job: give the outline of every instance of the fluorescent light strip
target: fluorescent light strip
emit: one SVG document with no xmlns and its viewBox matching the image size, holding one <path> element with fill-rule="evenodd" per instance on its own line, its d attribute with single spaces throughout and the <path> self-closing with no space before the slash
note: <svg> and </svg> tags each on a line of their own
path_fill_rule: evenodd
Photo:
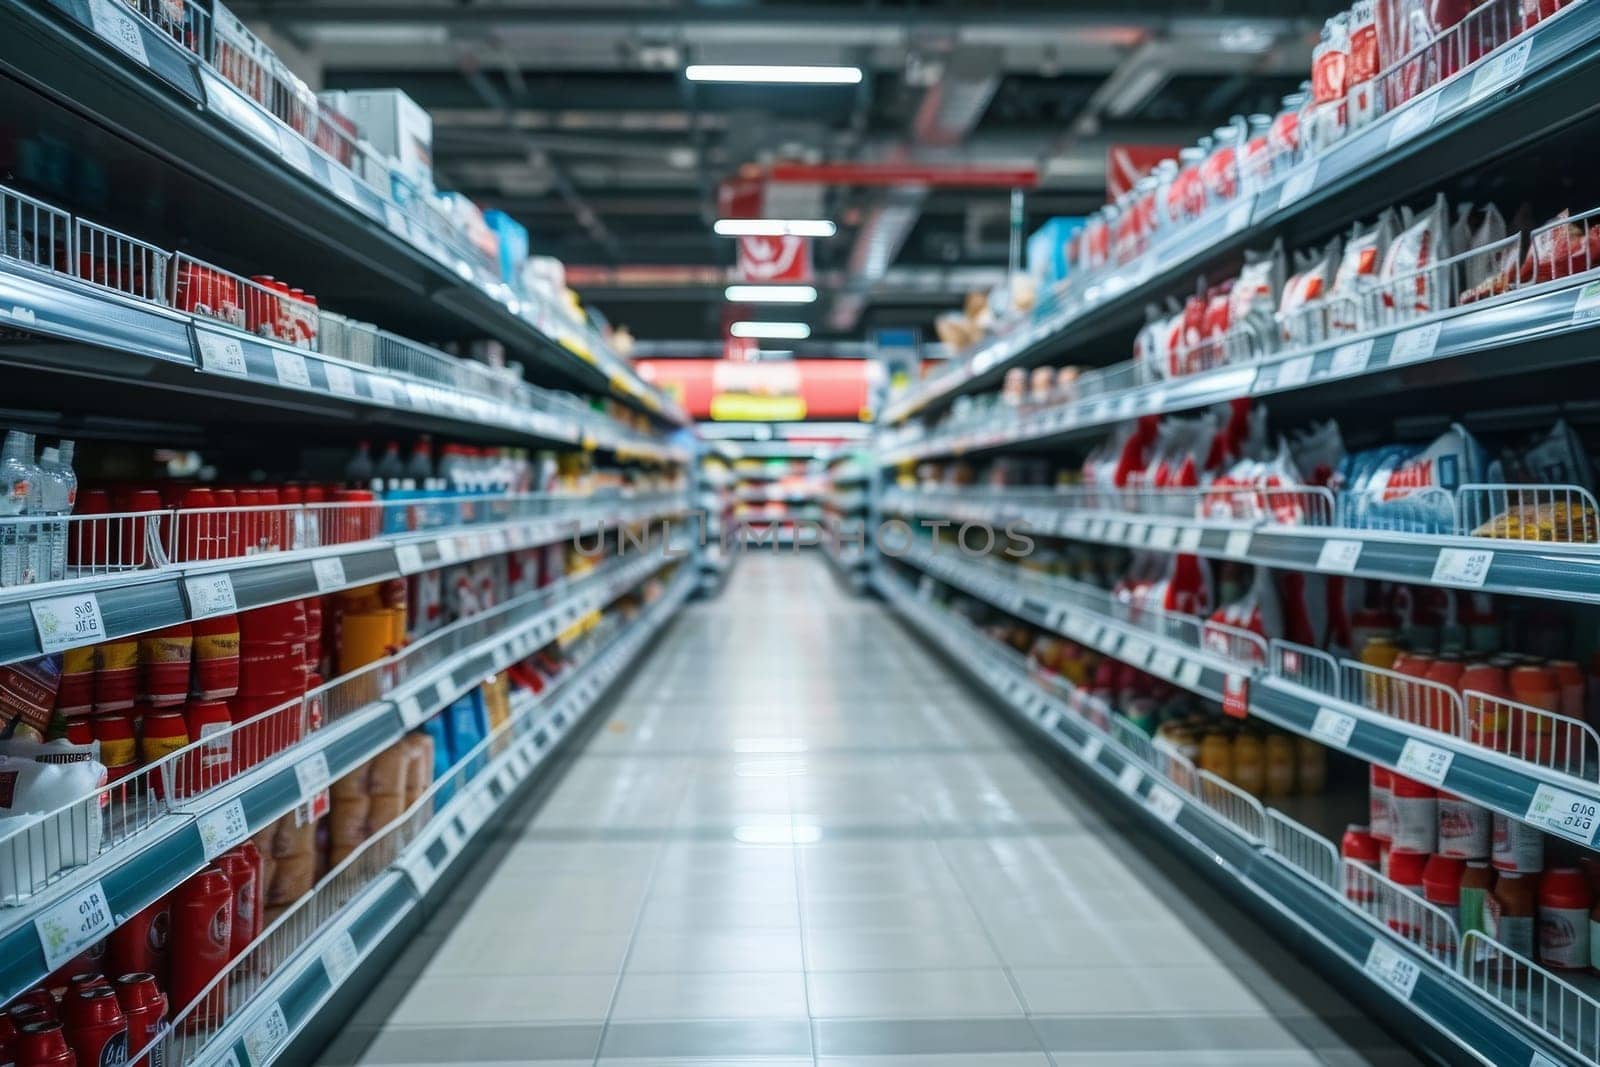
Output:
<svg viewBox="0 0 1600 1067">
<path fill-rule="evenodd" d="M 837 225 L 830 220 L 738 219 L 719 219 L 714 224 L 714 232 L 721 236 L 781 236 L 832 237 L 837 231 Z"/>
<path fill-rule="evenodd" d="M 694 64 L 686 67 L 685 75 L 688 80 L 698 82 L 788 84 L 858 84 L 862 79 L 862 69 L 851 66 L 735 64 Z"/>
<path fill-rule="evenodd" d="M 745 303 L 809 304 L 816 301 L 818 293 L 814 287 L 807 285 L 731 285 L 725 288 L 725 298 L 730 302 Z"/>
<path fill-rule="evenodd" d="M 732 336 L 740 338 L 804 340 L 810 336 L 811 330 L 808 324 L 801 322 L 740 321 L 732 324 L 730 330 Z"/>
</svg>

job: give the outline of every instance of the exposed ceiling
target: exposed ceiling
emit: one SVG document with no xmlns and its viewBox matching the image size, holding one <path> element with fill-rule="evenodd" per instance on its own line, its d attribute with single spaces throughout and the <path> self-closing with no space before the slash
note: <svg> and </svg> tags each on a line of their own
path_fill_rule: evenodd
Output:
<svg viewBox="0 0 1600 1067">
<path fill-rule="evenodd" d="M 1317 29 L 1341 0 L 1105 0 L 762 3 L 758 0 L 596 0 L 238 0 L 229 6 L 264 33 L 299 73 L 320 88 L 399 86 L 434 114 L 437 181 L 520 218 L 535 249 L 566 261 L 585 298 L 643 338 L 714 338 L 723 318 L 720 275 L 734 263 L 734 241 L 712 235 L 717 183 L 750 162 L 887 162 L 1037 168 L 1040 185 L 1025 196 L 1025 232 L 1051 216 L 1084 214 L 1105 201 L 1105 154 L 1111 144 L 1187 144 L 1236 113 L 1270 111 L 1305 78 Z M 838 235 L 815 244 L 822 300 L 808 312 L 817 337 L 857 338 L 883 327 L 930 325 L 934 311 L 957 304 L 965 287 L 1001 278 L 1010 243 L 1010 192 L 1005 189 L 826 187 L 820 190 L 822 213 L 840 223 Z M 844 63 L 867 71 L 859 85 L 815 87 L 692 83 L 681 74 L 687 63 Z"/>
</svg>

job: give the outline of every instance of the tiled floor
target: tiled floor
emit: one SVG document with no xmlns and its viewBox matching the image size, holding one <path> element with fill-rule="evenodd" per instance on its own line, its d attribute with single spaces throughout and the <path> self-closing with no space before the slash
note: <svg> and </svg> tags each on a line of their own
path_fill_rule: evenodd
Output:
<svg viewBox="0 0 1600 1067">
<path fill-rule="evenodd" d="M 551 795 L 524 825 L 512 825 L 369 999 L 324 1058 L 326 1065 L 686 1063 L 921 1065 L 1290 1065 L 1412 1062 L 1323 983 L 1306 974 L 1211 891 L 1146 859 L 1100 811 L 1074 795 L 879 605 L 842 594 L 818 557 L 756 552 L 739 561 L 722 598 L 690 609 L 665 636 Z"/>
</svg>

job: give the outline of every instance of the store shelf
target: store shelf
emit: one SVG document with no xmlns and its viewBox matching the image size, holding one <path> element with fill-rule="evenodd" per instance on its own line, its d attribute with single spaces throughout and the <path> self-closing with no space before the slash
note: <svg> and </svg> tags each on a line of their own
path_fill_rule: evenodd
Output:
<svg viewBox="0 0 1600 1067">
<path fill-rule="evenodd" d="M 1028 366 L 1138 321 L 1145 304 L 1187 285 L 1206 262 L 1250 245 L 1266 245 L 1274 235 L 1314 237 L 1371 212 L 1374 205 L 1392 204 L 1592 112 L 1596 103 L 1583 87 L 1592 83 L 1600 56 L 1600 9 L 1580 2 L 1517 37 L 1433 89 L 1401 106 L 1261 189 L 1179 231 L 1134 263 L 1079 284 L 1055 304 L 1046 299 L 1035 316 L 887 404 L 882 421 L 893 424 L 946 405 L 959 394 L 992 389 L 1010 366 Z M 1207 402 L 1200 395 L 1245 395 L 1256 368 L 1238 368 L 1241 377 L 1227 384 L 1220 377 L 1202 388 L 1185 382 L 1156 406 L 1146 397 L 1117 416 L 1125 418 L 1141 410 L 1168 410 Z M 1557 299 L 1548 307 L 1524 309 L 1531 322 L 1565 309 L 1570 322 L 1571 302 Z M 1465 343 L 1482 322 L 1439 338 L 1441 350 Z M 1392 349 L 1380 339 L 1367 358 L 1380 366 Z"/>
<path fill-rule="evenodd" d="M 494 337 L 565 385 L 614 396 L 670 422 L 685 424 L 684 414 L 592 336 L 551 309 L 516 299 L 468 249 L 446 244 L 413 213 L 402 209 L 238 91 L 195 54 L 133 11 L 114 10 L 116 24 L 97 27 L 89 0 L 32 0 L 0 8 L 0 37 L 12 44 L 0 70 L 87 126 L 82 138 L 100 149 L 115 140 L 118 151 L 135 151 L 144 165 L 155 159 L 185 185 L 195 215 L 230 219 L 241 236 L 259 237 L 263 256 L 296 246 L 312 292 L 364 296 L 388 290 L 388 304 L 415 320 Z M 118 30 L 136 34 L 140 43 L 123 47 L 100 37 Z M 205 26 L 197 26 L 195 38 L 209 41 Z"/>
<path fill-rule="evenodd" d="M 1180 551 L 1266 566 L 1588 603 L 1600 602 L 1600 545 L 1442 535 L 1341 526 L 1286 526 L 1266 518 L 1253 522 L 1188 518 L 1207 494 L 1202 489 L 1125 493 L 1126 501 L 1134 511 L 1092 506 L 1117 496 L 1071 490 L 885 490 L 881 506 L 886 513 L 991 524 L 996 530 L 1016 521 L 1030 533 L 1119 546 L 1135 550 Z M 1302 512 L 1319 509 L 1325 489 L 1243 490 L 1270 512 L 1276 500 Z M 1319 493 L 1317 509 L 1297 508 Z M 1554 497 L 1557 487 L 1529 490 Z"/>
<path fill-rule="evenodd" d="M 180 1021 L 163 1041 L 168 1051 L 184 1057 L 170 1062 L 235 1062 L 261 1067 L 281 1059 L 308 1024 L 410 912 L 420 907 L 437 881 L 459 863 L 488 824 L 517 800 L 524 787 L 539 776 L 544 761 L 595 707 L 599 697 L 635 659 L 693 591 L 693 573 L 683 573 L 629 629 L 556 686 L 535 698 L 525 695 L 514 704 L 512 718 L 501 731 L 459 762 L 450 777 L 453 795 L 418 827 L 405 817 L 367 844 L 368 849 L 385 853 L 384 836 L 402 837 L 396 856 L 379 870 L 360 871 L 359 862 L 348 869 L 369 879 L 343 903 L 338 875 L 330 874 L 298 908 L 325 917 L 285 945 L 276 944 L 269 931 L 255 943 L 254 954 L 279 956 L 269 978 L 247 1000 L 233 1002 L 222 1025 L 201 1026 L 199 1034 L 183 1032 Z M 329 907 L 319 906 L 318 896 L 332 897 Z"/>
<path fill-rule="evenodd" d="M 579 618 L 603 607 L 678 559 L 652 552 L 631 558 L 619 557 L 580 578 L 532 592 L 424 638 L 397 655 L 329 683 L 309 696 L 229 728 L 232 752 L 260 752 L 263 758 L 215 787 L 192 793 L 168 786 L 165 800 L 153 789 L 158 780 L 179 783 L 189 769 L 187 749 L 126 779 L 111 790 L 113 835 L 101 852 L 77 867 L 37 871 L 35 835 L 85 804 L 100 819 L 98 794 L 0 840 L 0 851 L 24 900 L 0 911 L 0 1000 L 7 1000 L 36 984 L 86 945 L 176 887 L 213 857 L 318 793 L 491 674 L 543 647 Z M 45 926 L 52 915 L 74 913 L 88 901 L 96 902 L 105 922 L 90 934 L 47 953 Z M 326 724 L 316 730 L 305 727 L 305 701 L 313 701 Z"/>
<path fill-rule="evenodd" d="M 1600 769 L 1589 746 L 1590 729 L 1577 729 L 1571 750 L 1547 757 L 1546 764 L 1513 756 L 1424 725 L 1391 709 L 1390 714 L 1345 697 L 1348 689 L 1370 684 L 1399 687 L 1407 683 L 1357 677 L 1353 685 L 1341 684 L 1364 668 L 1344 665 L 1323 653 L 1277 642 L 1273 647 L 1253 635 L 1215 631 L 1222 644 L 1238 647 L 1258 657 L 1254 663 L 1201 644 L 1215 632 L 1204 620 L 1146 610 L 1118 618 L 1110 611 L 1110 599 L 1096 589 L 1086 596 L 1076 583 L 1005 573 L 1005 569 L 971 560 L 950 544 L 941 550 L 915 545 L 889 555 L 1027 622 L 1144 670 L 1177 686 L 1370 763 L 1379 764 L 1588 847 L 1595 847 L 1592 827 L 1587 835 L 1535 815 L 1553 801 L 1600 805 Z M 1313 675 L 1327 675 L 1323 684 L 1316 684 Z"/>
<path fill-rule="evenodd" d="M 682 463 L 689 459 L 687 450 L 635 432 L 564 399 L 535 388 L 475 391 L 299 348 L 30 265 L 0 255 L 0 322 L 25 333 L 33 343 L 8 343 L 3 360 L 21 370 L 57 373 L 182 396 L 190 404 L 196 394 L 240 410 L 289 411 L 300 417 L 369 423 L 478 438 L 488 429 L 553 444 L 604 450 L 623 458 Z M 448 366 L 453 359 L 416 344 L 415 355 Z"/>
<path fill-rule="evenodd" d="M 467 499 L 485 521 L 316 548 L 265 552 L 223 561 L 178 563 L 158 567 L 141 550 L 139 568 L 124 560 L 124 570 L 0 590 L 0 663 L 36 658 L 45 652 L 36 605 L 66 602 L 81 604 L 92 599 L 102 626 L 52 650 L 140 633 L 221 612 L 250 609 L 336 591 L 482 557 L 552 543 L 598 530 L 681 514 L 687 503 L 680 493 L 646 498 L 479 497 Z M 69 521 L 92 528 L 74 535 L 77 543 L 122 544 L 130 535 L 104 529 L 109 524 L 141 528 L 157 521 L 180 524 L 189 517 L 216 522 L 222 516 L 235 523 L 255 512 L 237 510 L 151 513 L 149 518 L 88 516 Z M 344 509 L 364 524 L 381 526 L 380 505 L 357 505 Z M 312 527 L 341 525 L 326 522 L 337 511 L 308 506 Z M 260 517 L 287 524 L 295 508 L 260 509 Z M 449 500 L 391 505 L 403 512 L 417 507 L 449 505 Z"/>
<path fill-rule="evenodd" d="M 1369 998 L 1387 998 L 1429 1026 L 1427 1046 L 1488 1063 L 1546 1065 L 1595 1056 L 1594 1037 L 1580 1028 L 1596 1007 L 1592 998 L 1578 992 L 1579 1002 L 1553 996 L 1542 1004 L 1498 1000 L 1464 950 L 1458 963 L 1439 958 L 1387 928 L 1383 919 L 1349 904 L 1334 844 L 1279 813 L 1202 784 L 1187 767 L 1174 777 L 1148 757 L 1149 743 L 1111 724 L 1110 711 L 1090 698 L 1045 688 L 1018 661 L 989 638 L 924 601 L 901 580 L 875 568 L 874 585 L 910 625 L 942 649 L 1031 732 L 1087 770 L 1090 777 L 1164 841 L 1187 852 L 1224 890 L 1271 926 L 1288 929 Z M 1564 982 L 1528 963 L 1528 987 L 1554 992 Z M 1388 882 L 1380 890 L 1395 893 L 1390 909 L 1410 903 Z M 1509 955 L 1485 939 L 1479 946 Z"/>
</svg>

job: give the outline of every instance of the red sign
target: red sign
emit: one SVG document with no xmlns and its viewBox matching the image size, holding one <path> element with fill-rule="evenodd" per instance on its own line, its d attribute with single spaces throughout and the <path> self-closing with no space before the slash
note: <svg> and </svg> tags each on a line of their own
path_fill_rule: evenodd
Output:
<svg viewBox="0 0 1600 1067">
<path fill-rule="evenodd" d="M 742 282 L 762 284 L 790 284 L 807 283 L 812 280 L 811 242 L 809 238 L 789 236 L 747 236 L 738 238 L 737 273 Z"/>
<path fill-rule="evenodd" d="M 1249 680 L 1246 675 L 1230 673 L 1225 676 L 1223 695 L 1223 710 L 1227 715 L 1238 718 L 1247 718 L 1249 713 Z"/>
<path fill-rule="evenodd" d="M 742 363 L 720 360 L 662 359 L 639 361 L 636 365 L 643 378 L 664 388 L 674 383 L 681 388 L 681 404 L 692 417 L 736 421 L 795 421 L 800 419 L 855 420 L 871 417 L 867 408 L 874 365 L 862 360 L 824 359 Z"/>
<path fill-rule="evenodd" d="M 1163 160 L 1177 158 L 1180 145 L 1115 144 L 1108 149 L 1106 182 L 1108 203 L 1113 203 L 1124 193 L 1132 189 L 1139 179 L 1152 171 Z"/>
</svg>

